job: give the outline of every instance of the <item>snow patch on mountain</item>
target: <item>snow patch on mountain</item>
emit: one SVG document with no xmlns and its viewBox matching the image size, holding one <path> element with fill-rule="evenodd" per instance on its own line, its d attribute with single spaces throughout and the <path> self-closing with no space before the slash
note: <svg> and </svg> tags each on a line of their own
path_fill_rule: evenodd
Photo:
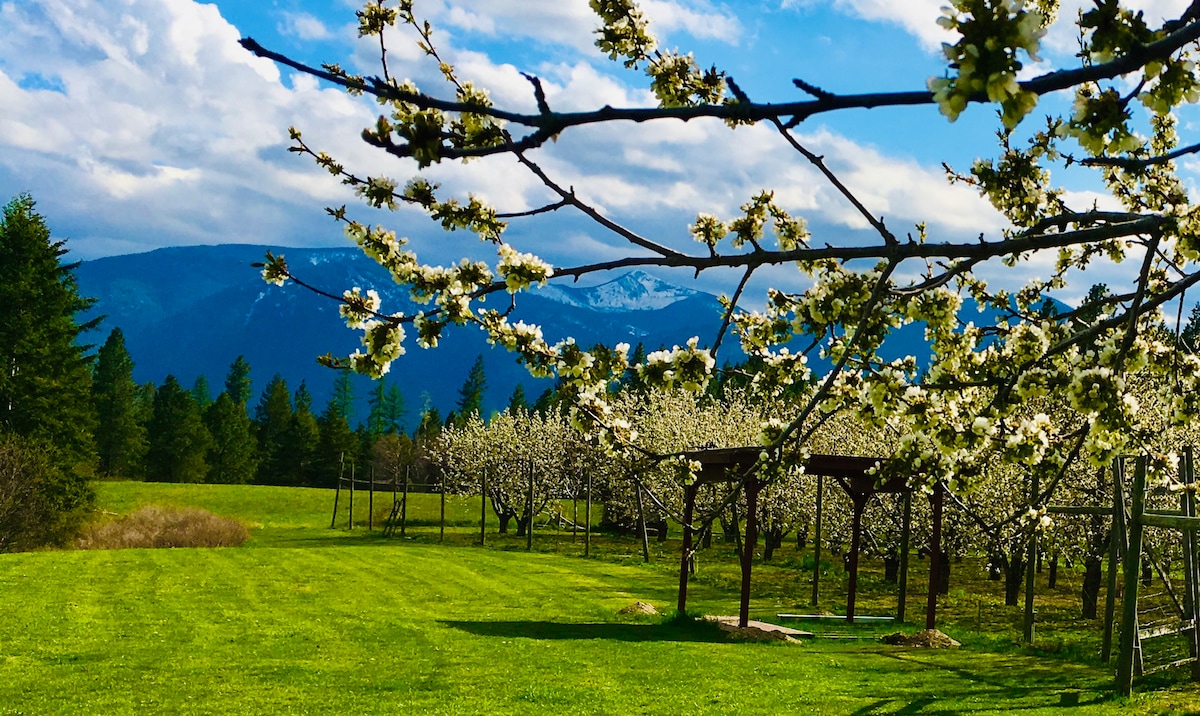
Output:
<svg viewBox="0 0 1200 716">
<path fill-rule="evenodd" d="M 538 295 L 558 303 L 610 313 L 629 311 L 647 311 L 665 308 L 679 301 L 699 295 L 698 291 L 670 284 L 642 271 L 635 270 L 606 283 L 591 287 L 574 287 L 549 284 L 540 290 Z"/>
</svg>

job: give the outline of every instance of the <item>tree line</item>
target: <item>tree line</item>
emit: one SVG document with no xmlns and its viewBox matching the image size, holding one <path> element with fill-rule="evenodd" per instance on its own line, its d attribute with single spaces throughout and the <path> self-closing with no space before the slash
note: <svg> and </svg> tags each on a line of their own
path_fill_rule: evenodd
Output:
<svg viewBox="0 0 1200 716">
<path fill-rule="evenodd" d="M 53 238 L 32 197 L 22 194 L 5 204 L 0 219 L 0 552 L 66 543 L 88 518 L 94 506 L 93 479 L 134 479 L 170 482 L 256 484 L 332 487 L 345 465 L 408 464 L 417 459 L 422 442 L 448 424 L 456 424 L 482 410 L 486 378 L 480 355 L 459 391 L 459 402 L 445 421 L 434 406 L 423 410 L 411 436 L 405 428 L 405 398 L 397 385 L 380 379 L 372 385 L 366 418 L 358 422 L 350 373 L 342 370 L 327 404 L 318 413 L 304 381 L 294 389 L 277 373 L 253 403 L 249 363 L 241 355 L 231 363 L 216 398 L 205 375 L 187 388 L 170 374 L 159 385 L 134 381 L 134 364 L 120 328 L 113 328 L 98 349 L 87 340 L 103 319 L 79 320 L 96 302 L 81 295 L 73 272 L 78 264 L 64 262 L 65 242 Z M 512 400 L 524 406 L 524 393 L 518 386 Z"/>
</svg>

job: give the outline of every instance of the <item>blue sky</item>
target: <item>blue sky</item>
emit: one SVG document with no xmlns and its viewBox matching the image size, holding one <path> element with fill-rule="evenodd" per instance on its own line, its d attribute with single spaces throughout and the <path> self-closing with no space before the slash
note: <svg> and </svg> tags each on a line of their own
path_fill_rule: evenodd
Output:
<svg viewBox="0 0 1200 716">
<path fill-rule="evenodd" d="M 376 73 L 374 46 L 355 37 L 354 3 L 343 0 L 220 0 L 213 5 L 185 0 L 0 0 L 0 198 L 28 190 L 76 259 L 139 252 L 167 245 L 255 243 L 291 246 L 343 246 L 346 240 L 322 207 L 347 203 L 362 220 L 387 223 L 414 240 L 426 260 L 447 261 L 473 248 L 446 241 L 434 224 L 408 209 L 386 217 L 360 206 L 336 180 L 286 150 L 288 125 L 300 127 L 308 140 L 362 173 L 385 173 L 404 182 L 416 168 L 388 161 L 357 139 L 376 114 L 373 106 L 247 55 L 236 43 L 241 35 L 313 64 L 336 61 L 352 71 Z M 656 0 L 642 4 L 662 45 L 694 52 L 699 62 L 725 68 L 756 101 L 787 101 L 802 96 L 790 84 L 794 76 L 839 93 L 918 89 L 945 68 L 938 44 L 950 35 L 935 24 L 941 0 Z M 758 189 L 774 188 L 781 203 L 810 221 L 818 242 L 863 233 L 863 221 L 765 127 L 728 132 L 718 121 L 590 128 L 567 136 L 538 155 L 546 169 L 623 223 L 662 242 L 691 248 L 686 226 L 700 210 L 728 217 Z M 995 118 L 989 108 L 974 106 L 952 125 L 930 107 L 848 112 L 817 117 L 801 126 L 798 133 L 897 234 L 925 221 L 936 241 L 998 233 L 1003 219 L 968 189 L 945 182 L 941 161 L 965 170 L 974 158 L 994 155 Z M 642 76 L 606 59 L 592 45 L 595 22 L 584 0 L 417 0 L 416 11 L 434 22 L 439 46 L 465 77 L 489 88 L 496 101 L 525 110 L 535 105 L 522 71 L 541 76 L 556 110 L 651 104 Z M 595 226 L 577 217 L 552 216 L 512 226 L 512 240 L 560 265 L 611 257 L 625 251 Z M 448 191 L 479 193 L 507 212 L 534 208 L 549 197 L 544 187 L 512 161 L 499 159 L 433 170 Z M 436 69 L 413 49 L 410 34 L 401 33 L 391 41 L 391 71 L 436 92 Z M 1069 26 L 1053 29 L 1044 41 L 1043 61 L 1029 75 L 1076 64 Z M 1083 175 L 1062 177 L 1079 210 L 1096 200 L 1094 180 Z M 1135 1 L 1154 22 L 1186 6 L 1185 0 Z M 1045 97 L 1035 116 L 1068 105 L 1070 97 Z M 1096 279 L 1119 285 L 1122 271 L 1103 267 Z M 1084 0 L 1064 0 L 1062 16 L 1070 18 Z M 793 282 L 790 268 L 764 279 Z M 1035 261 L 1016 272 L 1044 271 L 1046 263 Z M 702 286 L 714 289 L 726 278 L 715 274 Z"/>
</svg>

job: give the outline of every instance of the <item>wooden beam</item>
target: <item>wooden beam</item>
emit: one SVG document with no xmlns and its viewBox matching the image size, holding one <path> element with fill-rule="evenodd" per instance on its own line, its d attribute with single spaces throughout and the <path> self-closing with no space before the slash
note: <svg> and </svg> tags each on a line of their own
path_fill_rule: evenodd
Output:
<svg viewBox="0 0 1200 716">
<path fill-rule="evenodd" d="M 1141 521 L 1143 525 L 1157 527 L 1168 528 L 1191 532 L 1200 531 L 1200 517 L 1189 517 L 1174 515 L 1152 514 L 1144 514 Z"/>
</svg>

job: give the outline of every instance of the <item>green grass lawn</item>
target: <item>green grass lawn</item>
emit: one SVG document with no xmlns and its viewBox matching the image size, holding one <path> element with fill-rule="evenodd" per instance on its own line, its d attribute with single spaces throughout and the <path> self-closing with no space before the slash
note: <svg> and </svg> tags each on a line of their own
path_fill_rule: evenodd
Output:
<svg viewBox="0 0 1200 716">
<path fill-rule="evenodd" d="M 778 644 L 730 642 L 708 627 L 617 615 L 617 610 L 639 599 L 665 609 L 674 604 L 675 586 L 669 543 L 656 547 L 654 563 L 643 565 L 637 540 L 596 537 L 590 559 L 582 558 L 582 537 L 540 527 L 533 552 L 524 552 L 524 538 L 489 536 L 489 549 L 477 548 L 478 500 L 450 500 L 447 542 L 438 545 L 437 496 L 414 498 L 409 539 L 385 539 L 362 528 L 330 530 L 331 492 L 265 487 L 177 486 L 110 483 L 99 486 L 103 508 L 120 514 L 146 503 L 200 506 L 256 525 L 252 539 L 242 548 L 52 552 L 0 555 L 0 588 L 6 617 L 0 620 L 0 714 L 213 713 L 463 714 L 888 713 L 1036 713 L 1070 707 L 1070 714 L 1187 712 L 1200 706 L 1200 688 L 1168 681 L 1127 701 L 1110 697 L 1111 670 L 1092 661 L 1035 655 L 1011 645 L 1006 634 L 976 634 L 949 603 L 946 631 L 965 642 L 960 650 L 934 651 L 886 647 L 871 639 Z M 731 613 L 736 607 L 729 562 L 714 547 L 693 583 L 691 603 L 698 611 Z M 764 579 L 755 596 L 755 616 L 766 617 L 780 605 L 795 604 L 807 580 L 784 563 L 761 570 Z M 836 578 L 829 577 L 829 599 L 836 601 Z"/>
</svg>

